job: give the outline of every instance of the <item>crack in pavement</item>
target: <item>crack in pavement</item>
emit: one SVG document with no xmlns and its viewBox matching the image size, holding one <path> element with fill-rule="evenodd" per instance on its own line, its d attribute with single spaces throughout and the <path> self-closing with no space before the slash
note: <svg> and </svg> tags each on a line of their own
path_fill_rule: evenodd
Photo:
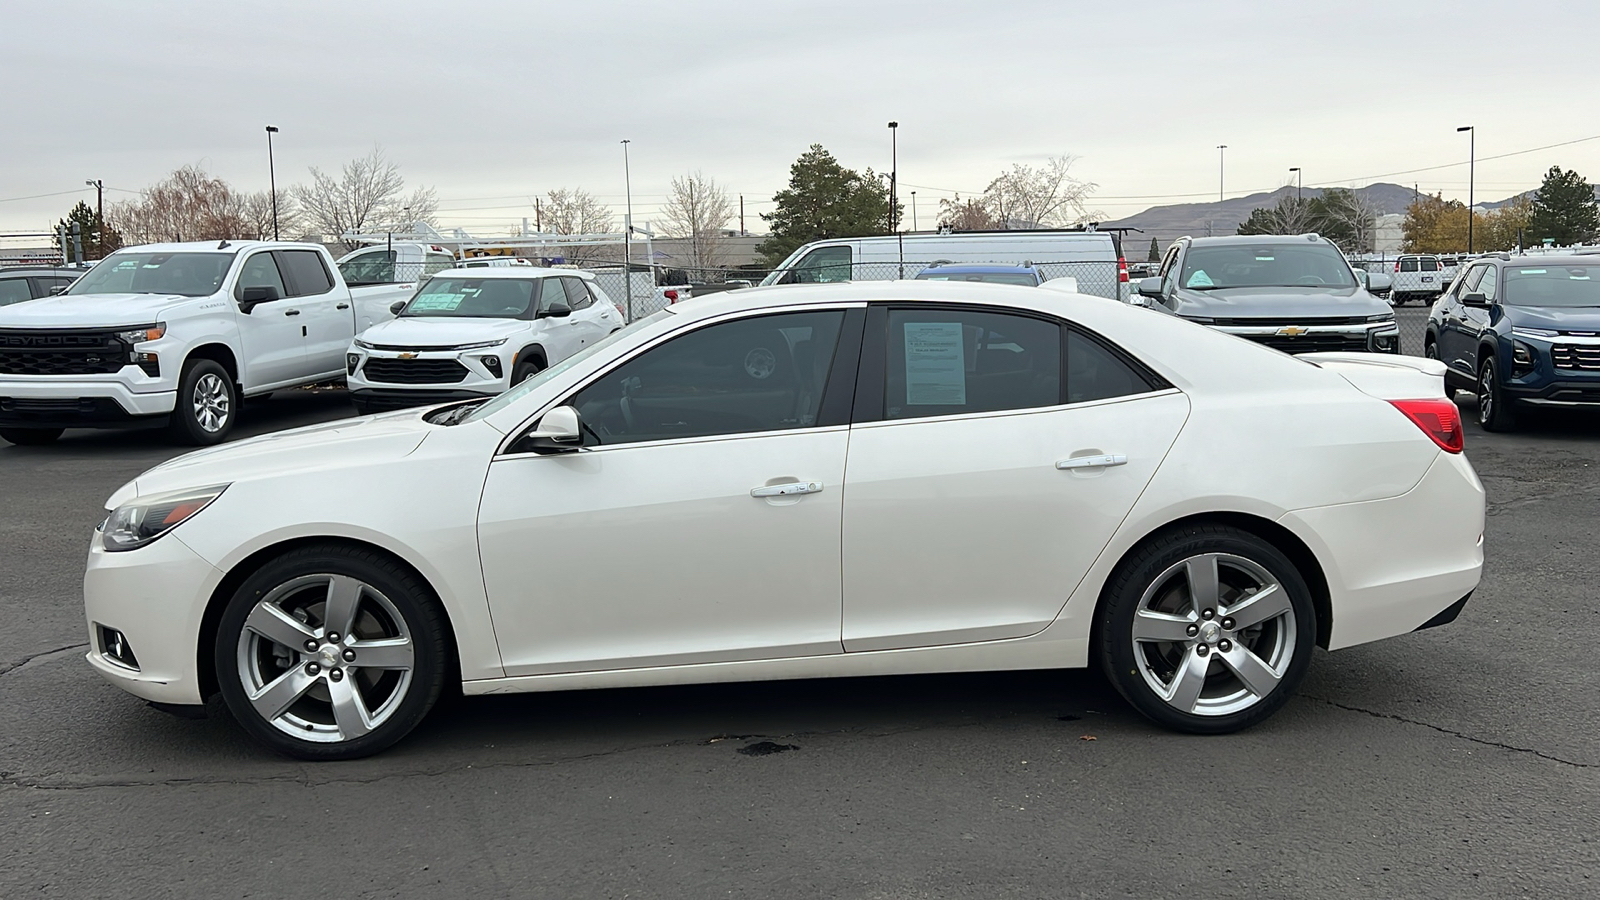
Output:
<svg viewBox="0 0 1600 900">
<path fill-rule="evenodd" d="M 1343 704 L 1328 698 L 1302 694 L 1304 698 L 1321 702 L 1342 710 L 1364 714 L 1376 718 L 1393 720 L 1406 724 L 1418 726 L 1484 746 L 1532 755 L 1539 758 L 1567 766 L 1583 769 L 1600 769 L 1600 764 L 1581 762 L 1560 757 L 1530 747 L 1522 747 L 1477 737 L 1458 731 L 1391 713 L 1386 713 Z"/>
<path fill-rule="evenodd" d="M 16 662 L 0 666 L 0 676 L 4 676 L 22 668 L 34 661 L 42 658 L 72 650 L 82 649 L 88 646 L 88 642 L 79 642 L 29 655 Z"/>
</svg>

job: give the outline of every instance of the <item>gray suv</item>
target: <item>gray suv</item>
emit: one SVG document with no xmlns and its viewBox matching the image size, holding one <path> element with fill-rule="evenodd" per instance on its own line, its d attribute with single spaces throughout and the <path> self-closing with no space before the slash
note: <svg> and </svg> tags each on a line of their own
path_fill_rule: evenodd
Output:
<svg viewBox="0 0 1600 900">
<path fill-rule="evenodd" d="M 1400 337 L 1393 310 L 1358 281 L 1345 257 L 1334 244 L 1314 234 L 1294 236 L 1247 235 L 1200 238 L 1183 237 L 1171 244 L 1156 276 L 1139 281 L 1137 303 L 1292 353 L 1343 351 L 1400 353 Z M 1370 275 L 1374 290 L 1387 287 L 1388 275 L 1378 272 Z"/>
<path fill-rule="evenodd" d="M 39 266 L 0 267 L 0 306 L 54 295 L 73 283 L 86 269 Z"/>
</svg>

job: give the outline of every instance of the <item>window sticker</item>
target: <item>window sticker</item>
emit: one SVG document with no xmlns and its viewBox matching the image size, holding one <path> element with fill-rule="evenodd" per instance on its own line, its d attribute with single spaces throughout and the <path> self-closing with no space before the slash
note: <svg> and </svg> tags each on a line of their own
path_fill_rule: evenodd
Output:
<svg viewBox="0 0 1600 900">
<path fill-rule="evenodd" d="M 904 326 L 904 339 L 907 405 L 966 405 L 963 329 L 959 323 L 920 323 L 906 322 Z"/>
<path fill-rule="evenodd" d="M 1185 287 L 1213 287 L 1214 283 L 1204 270 L 1198 270 L 1191 275 Z"/>
<path fill-rule="evenodd" d="M 450 311 L 458 308 L 465 297 L 465 293 L 453 293 L 440 291 L 418 295 L 411 303 L 408 312 L 432 310 Z"/>
</svg>

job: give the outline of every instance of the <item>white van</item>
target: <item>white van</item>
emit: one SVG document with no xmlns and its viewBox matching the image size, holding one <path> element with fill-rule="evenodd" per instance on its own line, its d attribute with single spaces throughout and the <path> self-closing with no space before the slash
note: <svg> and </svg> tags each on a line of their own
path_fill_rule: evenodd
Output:
<svg viewBox="0 0 1600 900">
<path fill-rule="evenodd" d="M 1035 266 L 1046 280 L 1073 276 L 1081 292 L 1126 301 L 1129 295 L 1127 267 L 1121 252 L 1119 235 L 1113 231 L 1073 230 L 1017 231 L 903 234 L 823 240 L 804 244 L 763 280 L 762 285 L 845 281 L 911 279 L 929 265 L 983 263 Z"/>
</svg>

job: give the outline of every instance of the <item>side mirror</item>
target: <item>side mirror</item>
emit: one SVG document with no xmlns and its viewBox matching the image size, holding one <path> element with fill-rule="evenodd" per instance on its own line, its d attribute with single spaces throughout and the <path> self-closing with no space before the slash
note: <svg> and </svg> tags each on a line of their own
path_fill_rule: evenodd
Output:
<svg viewBox="0 0 1600 900">
<path fill-rule="evenodd" d="M 1161 286 L 1161 279 L 1158 277 L 1147 277 L 1139 281 L 1137 287 L 1137 293 L 1145 297 L 1158 298 L 1162 295 Z"/>
<path fill-rule="evenodd" d="M 392 314 L 398 316 L 406 306 L 408 302 L 407 300 L 400 300 L 391 304 L 389 308 Z"/>
<path fill-rule="evenodd" d="M 1367 287 L 1369 291 L 1386 291 L 1392 288 L 1393 279 L 1390 274 L 1382 272 L 1375 272 L 1367 274 Z"/>
<path fill-rule="evenodd" d="M 548 411 L 540 420 L 532 431 L 526 433 L 522 438 L 526 445 L 536 452 L 564 452 L 579 449 L 581 442 L 581 424 L 578 411 L 572 406 L 561 406 Z"/>
<path fill-rule="evenodd" d="M 543 316 L 561 318 L 571 316 L 572 310 L 566 301 L 562 300 L 556 300 L 551 302 L 541 314 Z"/>
<path fill-rule="evenodd" d="M 253 286 L 243 288 L 240 293 L 240 307 L 242 312 L 249 314 L 253 308 L 261 303 L 274 301 L 282 299 L 281 292 L 274 286 Z"/>
<path fill-rule="evenodd" d="M 48 293 L 49 296 L 56 296 L 61 294 L 71 285 L 54 285 L 49 288 Z"/>
<path fill-rule="evenodd" d="M 1487 297 L 1481 293 L 1469 293 L 1461 296 L 1460 301 L 1463 306 L 1474 308 L 1482 308 L 1486 309 L 1490 307 L 1491 303 Z"/>
</svg>

